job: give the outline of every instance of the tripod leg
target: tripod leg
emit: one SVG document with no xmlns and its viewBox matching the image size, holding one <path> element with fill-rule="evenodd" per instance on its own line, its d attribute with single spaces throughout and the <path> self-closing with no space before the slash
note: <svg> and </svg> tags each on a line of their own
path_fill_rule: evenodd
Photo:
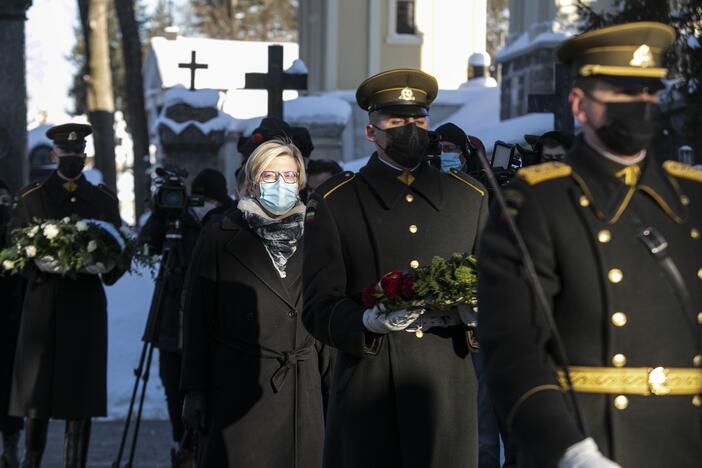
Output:
<svg viewBox="0 0 702 468">
<path fill-rule="evenodd" d="M 135 423 L 132 444 L 130 450 L 129 458 L 126 467 L 131 468 L 132 466 L 136 450 L 144 404 L 147 387 L 150 374 L 150 369 L 153 356 L 154 346 L 150 345 L 148 351 L 145 370 L 143 376 L 143 383 L 141 392 L 139 405 L 135 419 Z"/>
<path fill-rule="evenodd" d="M 122 434 L 118 453 L 116 458 L 112 465 L 112 468 L 119 468 L 121 463 L 131 422 L 131 420 L 138 390 L 140 380 L 144 371 L 144 364 L 149 343 L 144 341 L 138 367 L 134 371 L 135 379 L 125 424 Z"/>
</svg>

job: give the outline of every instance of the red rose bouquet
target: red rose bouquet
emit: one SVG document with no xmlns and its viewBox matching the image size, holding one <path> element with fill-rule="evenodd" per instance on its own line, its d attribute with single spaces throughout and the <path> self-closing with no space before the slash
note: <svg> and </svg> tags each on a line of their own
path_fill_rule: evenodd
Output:
<svg viewBox="0 0 702 468">
<path fill-rule="evenodd" d="M 412 270 L 391 272 L 383 276 L 379 282 L 364 289 L 362 293 L 363 305 L 369 309 L 377 305 L 382 305 L 385 310 L 414 309 L 421 309 L 445 312 L 459 305 L 467 304 L 476 305 L 475 293 L 477 282 L 475 258 L 471 255 L 454 253 L 448 260 L 438 256 L 433 258 L 430 265 Z"/>
</svg>

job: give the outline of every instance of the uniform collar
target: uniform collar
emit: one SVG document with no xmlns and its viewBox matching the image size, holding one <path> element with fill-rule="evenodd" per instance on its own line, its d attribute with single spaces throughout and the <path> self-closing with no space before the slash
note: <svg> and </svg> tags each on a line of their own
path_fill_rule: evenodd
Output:
<svg viewBox="0 0 702 468">
<path fill-rule="evenodd" d="M 606 158 L 585 142 L 583 138 L 579 137 L 568 159 L 574 170 L 574 177 L 583 190 L 586 196 L 594 206 L 595 214 L 603 221 L 612 224 L 618 220 L 627 208 L 635 193 L 639 191 L 647 195 L 669 216 L 677 222 L 682 221 L 684 210 L 680 202 L 680 196 L 675 188 L 664 174 L 652 155 L 648 155 L 642 162 L 635 166 L 626 166 L 611 159 Z M 634 168 L 637 174 L 633 181 L 624 174 Z"/>
<path fill-rule="evenodd" d="M 74 191 L 70 192 L 65 189 L 63 184 L 67 181 L 58 175 L 55 170 L 46 180 L 42 185 L 48 193 L 50 197 L 50 199 L 62 202 L 69 197 L 78 197 L 86 201 L 90 201 L 92 194 L 92 186 L 83 175 L 74 181 L 76 188 Z"/>
<path fill-rule="evenodd" d="M 439 211 L 443 206 L 443 194 L 440 175 L 439 171 L 430 166 L 426 162 L 422 162 L 418 167 L 411 171 L 398 170 L 385 163 L 374 153 L 367 164 L 359 172 L 362 178 L 367 181 L 372 190 L 380 199 L 387 209 L 393 209 L 404 195 L 411 191 L 415 192 L 422 196 Z"/>
</svg>

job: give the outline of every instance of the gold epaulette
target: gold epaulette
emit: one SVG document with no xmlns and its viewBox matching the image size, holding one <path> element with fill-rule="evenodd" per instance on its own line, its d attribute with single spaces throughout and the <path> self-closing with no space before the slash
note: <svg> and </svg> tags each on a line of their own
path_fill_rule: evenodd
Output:
<svg viewBox="0 0 702 468">
<path fill-rule="evenodd" d="M 535 185 L 545 181 L 568 176 L 572 173 L 572 168 L 567 164 L 560 162 L 548 162 L 520 169 L 517 173 L 518 177 L 526 181 L 530 185 Z"/>
<path fill-rule="evenodd" d="M 678 178 L 682 178 L 698 182 L 702 182 L 702 170 L 696 168 L 686 164 L 675 161 L 669 160 L 663 163 L 663 167 L 666 172 L 670 175 Z"/>
<path fill-rule="evenodd" d="M 340 180 L 336 181 L 336 183 L 329 189 L 324 191 L 323 198 L 327 198 L 334 192 L 343 186 L 352 181 L 355 177 L 355 173 L 350 171 L 346 171 L 340 176 Z"/>
<path fill-rule="evenodd" d="M 450 169 L 448 174 L 457 179 L 464 184 L 479 193 L 481 197 L 485 196 L 485 191 L 477 186 L 469 180 L 467 179 L 467 175 L 455 169 Z"/>
<path fill-rule="evenodd" d="M 104 184 L 100 183 L 98 186 L 98 190 L 99 189 L 104 193 L 108 195 L 108 196 L 116 201 L 118 201 L 117 194 Z"/>
<path fill-rule="evenodd" d="M 41 183 L 35 183 L 28 186 L 21 190 L 20 195 L 21 198 L 23 198 L 41 187 Z"/>
</svg>

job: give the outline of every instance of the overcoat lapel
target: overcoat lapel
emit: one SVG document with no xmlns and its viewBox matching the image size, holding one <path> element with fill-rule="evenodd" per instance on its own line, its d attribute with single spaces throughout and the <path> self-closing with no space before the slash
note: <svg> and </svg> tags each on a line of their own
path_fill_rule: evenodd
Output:
<svg viewBox="0 0 702 468">
<path fill-rule="evenodd" d="M 282 300 L 292 308 L 295 308 L 295 302 L 285 287 L 271 260 L 268 253 L 259 237 L 247 227 L 243 225 L 244 221 L 238 213 L 232 217 L 227 217 L 222 222 L 222 230 L 231 231 L 231 237 L 224 246 L 225 251 L 234 257 Z M 293 258 L 298 256 L 298 251 Z"/>
</svg>

